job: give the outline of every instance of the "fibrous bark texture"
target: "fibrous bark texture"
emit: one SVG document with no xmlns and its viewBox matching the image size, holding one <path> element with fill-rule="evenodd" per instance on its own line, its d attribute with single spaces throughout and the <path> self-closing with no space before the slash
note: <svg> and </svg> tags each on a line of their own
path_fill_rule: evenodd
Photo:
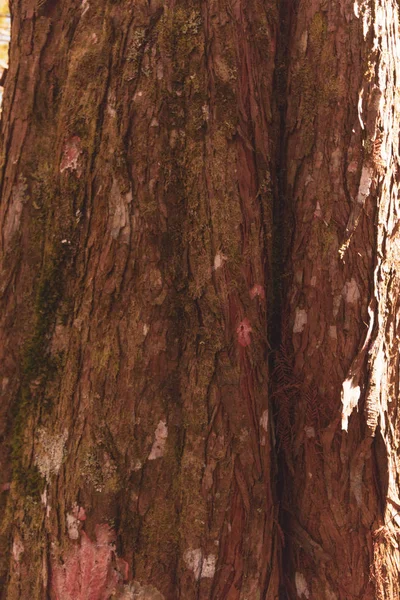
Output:
<svg viewBox="0 0 400 600">
<path fill-rule="evenodd" d="M 3 112 L 2 264 L 1 287 L 2 432 L 5 437 L 4 465 L 12 458 L 3 540 L 12 540 L 12 552 L 3 552 L 2 566 L 6 598 L 55 598 L 62 600 L 121 598 L 237 598 L 276 597 L 278 585 L 277 505 L 272 493 L 274 472 L 268 387 L 266 281 L 269 276 L 272 192 L 271 164 L 272 96 L 275 53 L 276 9 L 263 2 L 103 2 L 42 2 L 35 6 L 30 0 L 14 4 L 10 68 Z"/>
<path fill-rule="evenodd" d="M 288 536 L 286 562 L 293 589 L 289 594 L 317 598 L 400 598 L 399 575 L 400 557 L 397 544 L 399 528 L 398 401 L 398 245 L 399 101 L 396 80 L 399 76 L 399 22 L 397 2 L 299 2 L 291 36 L 287 110 L 286 191 L 292 212 L 291 243 L 286 269 L 291 279 L 286 289 L 281 352 L 277 361 L 278 401 L 285 408 L 278 419 L 283 453 L 287 456 L 282 519 Z"/>
<path fill-rule="evenodd" d="M 0 283 L 0 597 L 6 600 L 46 599 L 57 600 L 156 600 L 395 599 L 400 597 L 398 420 L 398 234 L 399 120 L 396 81 L 400 57 L 398 8 L 396 1 L 304 0 L 81 0 L 12 1 L 12 37 L 1 124 Z"/>
</svg>

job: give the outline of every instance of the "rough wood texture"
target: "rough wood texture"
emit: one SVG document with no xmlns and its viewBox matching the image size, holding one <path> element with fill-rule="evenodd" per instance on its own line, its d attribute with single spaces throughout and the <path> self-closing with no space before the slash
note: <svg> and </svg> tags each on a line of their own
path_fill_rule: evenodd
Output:
<svg viewBox="0 0 400 600">
<path fill-rule="evenodd" d="M 399 469 L 396 457 L 398 445 L 398 246 L 396 228 L 399 210 L 398 193 L 399 98 L 395 83 L 399 76 L 399 19 L 397 2 L 300 2 L 292 29 L 288 89 L 287 132 L 287 209 L 293 212 L 293 240 L 286 268 L 293 279 L 287 288 L 283 341 L 278 370 L 283 385 L 291 391 L 285 396 L 280 428 L 285 432 L 281 450 L 287 456 L 282 524 L 289 538 L 286 545 L 290 596 L 333 599 L 399 598 L 398 497 Z M 294 370 L 287 368 L 292 353 Z"/>
<path fill-rule="evenodd" d="M 223 599 L 277 597 L 278 577 L 277 505 L 272 493 L 274 472 L 268 392 L 266 284 L 269 274 L 272 199 L 271 166 L 272 94 L 276 39 L 276 7 L 254 0 L 239 2 L 103 2 L 23 2 L 13 4 L 11 59 L 2 120 L 3 137 L 1 305 L 2 433 L 12 450 L 13 475 L 8 467 L 7 442 L 2 445 L 4 483 L 11 481 L 2 538 L 11 541 L 12 551 L 2 551 L 3 598 L 20 599 L 49 597 L 65 600 L 120 598 Z"/>
<path fill-rule="evenodd" d="M 304 0 L 118 0 L 14 1 L 12 5 L 12 40 L 1 125 L 2 164 L 0 210 L 0 597 L 5 600 L 134 600 L 267 600 L 304 598 L 330 600 L 400 599 L 398 420 L 399 174 L 399 15 L 396 1 Z"/>
</svg>

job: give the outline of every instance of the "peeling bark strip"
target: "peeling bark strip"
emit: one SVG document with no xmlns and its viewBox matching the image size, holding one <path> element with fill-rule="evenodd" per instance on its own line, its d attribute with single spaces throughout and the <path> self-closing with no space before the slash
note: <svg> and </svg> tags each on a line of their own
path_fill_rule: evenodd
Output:
<svg viewBox="0 0 400 600">
<path fill-rule="evenodd" d="M 12 1 L 11 57 L 1 122 L 0 273 L 0 599 L 119 600 L 276 600 L 281 597 L 336 600 L 400 598 L 399 571 L 398 360 L 399 135 L 399 15 L 396 1 L 250 0 L 140 0 L 61 2 Z"/>
</svg>

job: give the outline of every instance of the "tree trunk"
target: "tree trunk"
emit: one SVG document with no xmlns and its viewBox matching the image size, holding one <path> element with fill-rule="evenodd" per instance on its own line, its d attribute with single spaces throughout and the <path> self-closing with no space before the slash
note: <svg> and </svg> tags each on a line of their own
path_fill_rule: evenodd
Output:
<svg viewBox="0 0 400 600">
<path fill-rule="evenodd" d="M 399 102 L 396 81 L 400 57 L 398 4 L 394 1 L 258 0 L 184 0 L 42 1 L 12 1 L 12 35 L 1 125 L 2 137 L 0 295 L 0 515 L 0 597 L 5 599 L 106 600 L 110 598 L 154 600 L 399 599 L 400 595 L 398 423 L 397 256 Z"/>
<path fill-rule="evenodd" d="M 276 8 L 255 0 L 225 4 L 195 1 L 147 2 L 44 2 L 37 6 L 26 0 L 12 5 L 12 43 L 2 122 L 3 144 L 1 317 L 3 465 L 10 463 L 6 448 L 12 447 L 12 470 L 4 481 L 11 481 L 3 530 L 4 540 L 12 539 L 12 551 L 4 551 L 2 569 L 6 599 L 53 598 L 60 600 L 123 598 L 277 598 L 278 580 L 277 504 L 273 492 L 275 465 L 272 453 L 268 390 L 266 284 L 269 274 L 272 199 L 271 166 L 272 94 L 276 39 Z"/>
<path fill-rule="evenodd" d="M 398 252 L 399 94 L 396 82 L 400 75 L 399 15 L 397 2 L 300 2 L 291 34 L 287 116 L 286 193 L 293 217 L 290 227 L 291 242 L 285 270 L 291 281 L 286 288 L 281 350 L 277 359 L 277 402 L 281 406 L 277 424 L 281 434 L 281 447 L 287 464 L 283 478 L 282 524 L 287 536 L 285 563 L 289 574 L 289 596 L 334 599 L 399 599 L 400 554 L 398 548 L 400 517 L 398 446 L 398 333 L 399 295 Z"/>
</svg>

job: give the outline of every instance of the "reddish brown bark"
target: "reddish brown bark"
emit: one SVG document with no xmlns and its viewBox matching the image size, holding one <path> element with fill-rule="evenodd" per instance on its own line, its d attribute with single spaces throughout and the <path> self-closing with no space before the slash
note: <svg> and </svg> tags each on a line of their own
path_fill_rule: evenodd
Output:
<svg viewBox="0 0 400 600">
<path fill-rule="evenodd" d="M 272 198 L 271 175 L 272 88 L 276 40 L 276 8 L 261 2 L 97 2 L 45 2 L 36 7 L 29 0 L 14 4 L 10 68 L 6 89 L 2 124 L 4 156 L 1 219 L 3 233 L 1 330 L 3 467 L 4 482 L 11 481 L 4 521 L 2 574 L 5 598 L 107 599 L 113 594 L 120 598 L 276 598 L 278 591 L 277 505 L 273 495 L 274 466 L 268 393 L 266 282 L 269 272 Z M 7 466 L 12 447 L 13 470 Z"/>
<path fill-rule="evenodd" d="M 314 598 L 332 600 L 399 598 L 398 394 L 397 253 L 399 101 L 396 87 L 399 19 L 397 3 L 388 0 L 354 1 L 172 0 L 30 2 L 13 2 L 11 54 L 1 124 L 2 166 L 0 214 L 1 240 L 0 269 L 0 598 L 8 599 L 105 600 L 109 598 L 247 600 Z"/>
<path fill-rule="evenodd" d="M 288 85 L 287 138 L 287 194 L 293 210 L 293 241 L 287 268 L 293 279 L 287 290 L 282 352 L 278 361 L 278 399 L 284 406 L 277 424 L 283 434 L 282 447 L 287 457 L 283 513 L 284 526 L 287 536 L 288 594 L 316 598 L 399 598 L 398 508 L 397 425 L 398 378 L 397 359 L 397 273 L 396 224 L 398 209 L 398 94 L 395 82 L 398 75 L 398 6 L 392 2 L 336 3 L 300 2 L 292 31 Z M 294 370 L 289 368 L 293 351 Z"/>
</svg>

